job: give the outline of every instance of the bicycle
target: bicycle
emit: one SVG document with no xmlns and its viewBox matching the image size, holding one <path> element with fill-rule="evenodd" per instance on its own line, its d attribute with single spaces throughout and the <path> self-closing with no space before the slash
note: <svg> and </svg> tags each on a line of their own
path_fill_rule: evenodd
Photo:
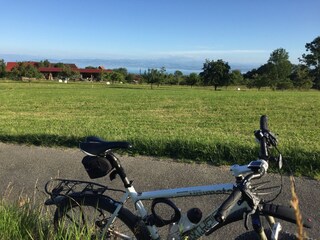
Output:
<svg viewBox="0 0 320 240">
<path fill-rule="evenodd" d="M 169 229 L 165 239 L 198 239 L 203 236 L 208 236 L 218 229 L 233 222 L 243 220 L 247 229 L 250 217 L 253 231 L 243 235 L 243 239 L 253 239 L 256 235 L 257 239 L 295 239 L 295 235 L 281 231 L 281 223 L 275 221 L 275 217 L 296 224 L 295 210 L 287 206 L 278 205 L 265 201 L 259 197 L 258 190 L 266 184 L 253 185 L 251 180 L 260 179 L 265 175 L 269 167 L 269 162 L 276 161 L 280 170 L 282 166 L 282 156 L 277 146 L 277 137 L 268 130 L 267 116 L 263 115 L 260 119 L 260 129 L 254 132 L 255 137 L 260 144 L 259 159 L 252 161 L 246 165 L 234 165 L 229 168 L 236 180 L 235 183 L 216 184 L 203 186 L 198 186 L 142 192 L 137 192 L 133 186 L 133 182 L 129 180 L 117 156 L 112 151 L 116 149 L 131 149 L 131 144 L 127 142 L 108 142 L 96 137 L 87 137 L 85 142 L 80 143 L 80 149 L 86 154 L 82 162 L 90 178 L 95 179 L 109 175 L 111 181 L 119 175 L 125 190 L 111 188 L 102 184 L 86 181 L 62 179 L 53 179 L 47 182 L 45 189 L 50 196 L 45 205 L 56 205 L 56 210 L 54 216 L 54 225 L 56 229 L 64 228 L 76 226 L 87 232 L 91 231 L 91 239 L 160 239 L 159 229 L 167 225 Z M 202 211 L 198 208 L 192 208 L 183 214 L 171 199 L 179 197 L 190 197 L 217 194 L 221 193 L 230 195 L 217 209 L 213 209 L 207 216 L 203 217 Z M 130 199 L 136 209 L 134 213 L 123 205 Z M 150 214 L 144 205 L 142 200 L 152 200 Z M 265 217 L 268 223 L 268 231 L 265 230 L 261 222 L 261 217 Z M 109 195 L 112 193 L 120 193 L 121 197 L 118 201 Z M 270 148 L 275 148 L 279 155 L 273 158 Z M 308 228 L 312 227 L 310 223 L 304 220 L 303 225 Z M 281 193 L 282 185 L 277 188 L 279 191 L 277 196 Z M 163 215 L 163 208 L 169 213 Z M 95 213 L 89 212 L 86 216 L 86 209 Z"/>
</svg>

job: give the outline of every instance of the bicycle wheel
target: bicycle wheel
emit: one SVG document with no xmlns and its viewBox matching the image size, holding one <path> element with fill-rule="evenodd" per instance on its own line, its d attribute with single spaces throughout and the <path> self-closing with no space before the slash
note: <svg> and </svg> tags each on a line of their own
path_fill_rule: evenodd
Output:
<svg viewBox="0 0 320 240">
<path fill-rule="evenodd" d="M 126 208 L 122 208 L 119 212 L 117 217 L 111 227 L 104 233 L 103 232 L 105 225 L 116 208 L 116 203 L 111 199 L 101 196 L 80 196 L 67 199 L 57 207 L 54 217 L 54 226 L 58 233 L 63 236 L 63 239 L 140 239 L 150 239 L 147 228 L 143 223 L 140 218 L 135 215 Z"/>
<path fill-rule="evenodd" d="M 249 240 L 247 239 L 254 240 L 260 240 L 259 236 L 258 235 L 255 231 L 250 231 L 243 234 L 242 234 L 235 239 L 236 240 Z M 278 238 L 278 240 L 301 240 L 295 234 L 287 232 L 280 232 Z M 266 230 L 265 231 L 268 239 L 271 239 L 271 231 L 268 229 Z M 305 238 L 302 240 L 312 240 L 309 238 Z"/>
</svg>

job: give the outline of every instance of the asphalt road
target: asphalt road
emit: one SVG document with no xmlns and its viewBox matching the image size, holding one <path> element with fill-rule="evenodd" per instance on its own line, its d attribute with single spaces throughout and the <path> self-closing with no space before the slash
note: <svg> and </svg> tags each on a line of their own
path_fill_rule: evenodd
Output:
<svg viewBox="0 0 320 240">
<path fill-rule="evenodd" d="M 44 184 L 51 178 L 57 177 L 73 179 L 90 180 L 81 163 L 84 154 L 77 149 L 53 148 L 49 148 L 8 144 L 0 143 L 0 196 L 9 200 L 16 200 L 19 195 L 27 195 L 41 204 L 45 198 L 43 191 Z M 234 180 L 229 171 L 229 167 L 216 167 L 205 164 L 191 164 L 181 163 L 168 159 L 160 159 L 149 157 L 143 157 L 139 156 L 135 157 L 122 156 L 120 158 L 130 180 L 134 180 L 134 185 L 137 191 L 143 191 L 168 188 L 203 185 L 219 183 L 233 182 Z M 313 229 L 307 231 L 308 236 L 317 239 L 320 235 L 320 182 L 304 178 L 296 178 L 296 189 L 299 197 L 301 210 L 307 216 L 312 219 L 314 225 Z M 183 210 L 186 210 L 193 207 L 199 207 L 205 213 L 211 209 L 218 206 L 226 197 L 226 195 L 213 195 L 202 197 L 173 199 L 176 205 Z M 237 222 L 218 230 L 206 239 L 234 239 L 234 237 L 246 231 L 242 222 Z M 284 177 L 284 188 L 282 193 L 275 202 L 286 205 L 290 204 L 291 195 L 290 188 L 290 182 L 288 177 Z M 98 181 L 113 187 L 122 187 L 119 179 L 112 182 L 107 178 L 103 178 Z M 280 175 L 268 174 L 263 180 L 270 180 L 276 184 L 280 182 Z M 281 222 L 282 226 L 286 231 L 295 232 L 296 229 L 295 225 Z"/>
</svg>

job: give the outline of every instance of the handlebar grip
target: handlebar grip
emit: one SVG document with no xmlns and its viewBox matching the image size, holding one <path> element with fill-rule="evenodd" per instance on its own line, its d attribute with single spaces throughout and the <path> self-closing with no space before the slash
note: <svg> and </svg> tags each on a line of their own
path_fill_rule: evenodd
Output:
<svg viewBox="0 0 320 240">
<path fill-rule="evenodd" d="M 215 216 L 214 216 L 216 220 L 220 223 L 224 222 L 229 214 L 229 212 L 236 203 L 241 199 L 242 195 L 242 193 L 240 189 L 239 188 L 235 188 L 231 194 L 222 204 L 219 208 Z"/>
<path fill-rule="evenodd" d="M 268 131 L 269 130 L 268 127 L 268 119 L 266 115 L 262 115 L 260 118 L 260 128 L 264 133 L 264 131 Z"/>
<path fill-rule="evenodd" d="M 261 159 L 268 160 L 269 156 L 267 146 L 267 139 L 264 137 L 263 136 L 260 140 L 260 151 L 259 156 Z M 266 115 L 262 115 L 260 118 L 260 129 L 262 133 L 263 134 L 269 131 L 268 126 L 268 119 Z"/>
</svg>

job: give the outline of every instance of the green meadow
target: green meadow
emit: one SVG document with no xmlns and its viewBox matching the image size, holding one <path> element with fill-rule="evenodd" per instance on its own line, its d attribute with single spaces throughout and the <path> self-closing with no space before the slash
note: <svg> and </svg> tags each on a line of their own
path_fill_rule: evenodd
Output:
<svg viewBox="0 0 320 240">
<path fill-rule="evenodd" d="M 87 136 L 95 135 L 110 141 L 119 140 L 128 140 L 134 145 L 132 153 L 147 155 L 168 157 L 195 162 L 207 162 L 215 165 L 240 163 L 246 163 L 258 157 L 258 146 L 254 139 L 253 131 L 259 128 L 259 116 L 265 113 L 269 119 L 269 128 L 279 136 L 279 148 L 282 152 L 285 162 L 285 170 L 289 171 L 288 165 L 295 174 L 320 178 L 320 91 L 292 91 L 246 90 L 236 91 L 234 87 L 215 92 L 212 88 L 165 86 L 151 88 L 145 85 L 114 85 L 110 86 L 102 83 L 70 83 L 66 84 L 49 82 L 30 83 L 12 82 L 0 82 L 0 141 L 24 144 L 31 144 L 47 146 L 58 146 L 75 147 Z"/>
</svg>

